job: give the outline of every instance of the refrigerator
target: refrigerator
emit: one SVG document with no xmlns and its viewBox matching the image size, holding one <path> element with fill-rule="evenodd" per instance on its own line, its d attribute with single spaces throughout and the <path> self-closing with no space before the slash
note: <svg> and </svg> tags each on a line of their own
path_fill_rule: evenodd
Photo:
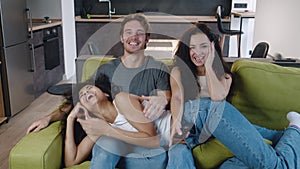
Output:
<svg viewBox="0 0 300 169">
<path fill-rule="evenodd" d="M 9 117 L 13 116 L 18 113 L 22 110 L 32 102 L 34 98 L 33 89 L 33 82 L 32 61 L 28 40 L 29 40 L 27 17 L 26 0 L 0 0 L 0 12 L 1 25 L 0 30 L 1 59 L 2 67 L 1 69 L 2 87 L 4 98 L 5 115 Z"/>
</svg>

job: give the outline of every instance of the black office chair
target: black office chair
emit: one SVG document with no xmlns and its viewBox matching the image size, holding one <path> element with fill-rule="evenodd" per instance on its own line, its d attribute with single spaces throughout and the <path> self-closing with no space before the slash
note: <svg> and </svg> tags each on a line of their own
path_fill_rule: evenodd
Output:
<svg viewBox="0 0 300 169">
<path fill-rule="evenodd" d="M 224 29 L 222 21 L 222 6 L 218 6 L 216 11 L 217 23 L 219 32 L 223 34 L 222 35 L 220 42 L 220 45 L 223 51 L 225 39 L 226 36 L 237 36 L 238 55 L 239 58 L 241 56 L 240 45 L 241 34 L 243 34 L 243 32 L 239 30 L 230 30 Z"/>
<path fill-rule="evenodd" d="M 251 55 L 251 58 L 266 58 L 266 57 L 268 53 L 269 48 L 269 44 L 266 42 L 261 42 L 257 44 L 254 49 Z"/>
</svg>

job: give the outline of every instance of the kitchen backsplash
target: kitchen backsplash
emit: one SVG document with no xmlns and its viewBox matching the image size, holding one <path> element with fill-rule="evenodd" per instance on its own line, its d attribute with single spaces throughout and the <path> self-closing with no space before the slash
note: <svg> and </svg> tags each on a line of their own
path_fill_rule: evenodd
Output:
<svg viewBox="0 0 300 169">
<path fill-rule="evenodd" d="M 27 6 L 31 11 L 33 19 L 34 18 L 43 18 L 46 16 L 47 16 L 51 19 L 60 19 L 62 18 L 61 5 L 61 0 L 27 0 Z"/>
<path fill-rule="evenodd" d="M 115 8 L 116 14 L 125 15 L 130 13 L 134 13 L 138 11 L 151 12 L 161 12 L 169 14 L 180 15 L 195 15 L 210 16 L 215 15 L 215 12 L 218 5 L 222 5 L 224 8 L 224 15 L 229 15 L 231 10 L 231 6 L 232 0 L 111 0 L 112 8 Z M 83 13 L 98 14 L 108 14 L 108 3 L 102 2 L 100 4 L 99 0 L 75 0 L 75 15 L 82 15 Z"/>
</svg>

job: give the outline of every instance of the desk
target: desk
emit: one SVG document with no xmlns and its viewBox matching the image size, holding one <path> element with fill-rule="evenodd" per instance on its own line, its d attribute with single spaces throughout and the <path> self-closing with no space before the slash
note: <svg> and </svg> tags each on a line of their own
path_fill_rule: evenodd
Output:
<svg viewBox="0 0 300 169">
<path fill-rule="evenodd" d="M 231 67 L 234 61 L 235 62 L 237 60 L 242 59 L 246 60 L 250 60 L 264 62 L 274 63 L 275 64 L 286 67 L 293 67 L 300 68 L 300 60 L 298 59 L 297 58 L 295 62 L 284 62 L 286 61 L 279 62 L 272 60 L 274 59 L 268 58 L 246 58 L 230 57 L 224 57 L 224 61 Z"/>
<path fill-rule="evenodd" d="M 242 31 L 243 21 L 243 19 L 248 18 L 255 18 L 255 12 L 237 12 L 233 11 L 230 13 L 232 13 L 234 17 L 239 17 L 240 19 L 240 31 Z M 241 46 L 241 40 L 242 34 L 239 38 L 239 44 L 240 42 L 239 46 Z M 238 57 L 242 57 L 240 56 L 239 56 L 241 51 L 240 47 L 238 50 Z"/>
</svg>

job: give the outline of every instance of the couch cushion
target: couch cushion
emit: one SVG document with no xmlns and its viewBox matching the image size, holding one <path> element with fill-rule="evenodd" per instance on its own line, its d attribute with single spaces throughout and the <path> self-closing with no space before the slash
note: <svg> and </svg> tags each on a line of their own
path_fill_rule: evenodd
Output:
<svg viewBox="0 0 300 169">
<path fill-rule="evenodd" d="M 89 79 L 95 72 L 99 66 L 115 58 L 111 57 L 94 56 L 89 58 L 84 62 L 84 64 L 82 70 L 82 77 L 81 81 L 83 82 Z M 158 60 L 163 62 L 164 63 L 168 66 L 170 67 L 173 63 L 173 60 L 171 59 L 158 59 Z"/>
<path fill-rule="evenodd" d="M 198 169 L 199 168 L 206 169 L 211 168 L 215 168 L 218 166 L 227 159 L 234 156 L 229 149 L 224 146 L 221 142 L 216 139 L 213 139 L 203 144 L 196 146 L 192 151 L 194 158 L 195 163 Z"/>
<path fill-rule="evenodd" d="M 88 169 L 90 166 L 90 161 L 86 161 L 82 163 L 81 164 L 72 166 L 71 167 L 63 168 L 66 169 Z"/>
<path fill-rule="evenodd" d="M 216 168 L 229 158 L 233 157 L 234 155 L 228 148 L 223 145 L 220 141 L 215 138 L 214 138 L 203 144 L 196 146 L 192 151 L 194 158 L 195 164 L 197 168 L 206 169 Z M 272 141 L 265 139 L 264 140 L 266 144 L 272 145 Z"/>
<path fill-rule="evenodd" d="M 300 68 L 284 67 L 270 63 L 247 60 L 236 60 L 232 66 L 231 71 L 233 74 L 234 79 L 230 95 L 229 95 L 228 99 L 236 108 L 242 112 L 248 120 L 255 124 L 272 129 L 283 129 L 289 125 L 285 115 L 290 111 L 296 111 L 300 112 L 300 105 L 299 101 L 300 95 Z"/>
<path fill-rule="evenodd" d="M 81 81 L 83 82 L 89 79 L 95 72 L 100 65 L 109 61 L 116 58 L 111 57 L 106 57 L 94 56 L 89 58 L 84 62 L 84 64 L 82 70 L 82 77 Z"/>
</svg>

